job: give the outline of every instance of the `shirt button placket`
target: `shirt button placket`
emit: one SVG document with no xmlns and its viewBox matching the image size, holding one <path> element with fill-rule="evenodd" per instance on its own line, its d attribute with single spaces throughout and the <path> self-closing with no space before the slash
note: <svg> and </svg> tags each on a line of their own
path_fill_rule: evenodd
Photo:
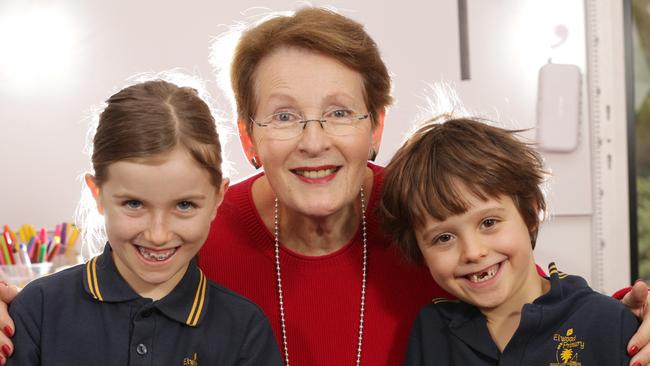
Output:
<svg viewBox="0 0 650 366">
<path fill-rule="evenodd" d="M 155 316 L 152 316 L 154 309 L 146 307 L 139 310 L 135 316 L 133 322 L 133 327 L 131 337 L 131 349 L 130 366 L 149 366 L 153 365 L 153 358 L 151 352 L 153 351 L 152 344 L 155 325 Z"/>
</svg>

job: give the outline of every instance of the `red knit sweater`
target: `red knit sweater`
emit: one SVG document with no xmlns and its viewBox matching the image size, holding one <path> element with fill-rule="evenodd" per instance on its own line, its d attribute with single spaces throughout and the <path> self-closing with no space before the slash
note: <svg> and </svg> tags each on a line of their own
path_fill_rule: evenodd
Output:
<svg viewBox="0 0 650 366">
<path fill-rule="evenodd" d="M 282 248 L 280 252 L 289 355 L 291 364 L 298 366 L 339 365 L 353 365 L 356 357 L 359 320 L 362 262 L 361 234 L 357 233 L 352 241 L 340 250 L 328 255 L 316 257 L 303 256 Z M 369 165 L 376 174 L 368 205 L 367 223 L 368 235 L 368 267 L 362 355 L 362 365 L 402 365 L 408 336 L 412 324 L 419 309 L 434 297 L 447 296 L 434 282 L 425 267 L 415 267 L 402 260 L 381 232 L 375 214 L 382 180 L 381 167 Z M 212 225 L 210 234 L 199 255 L 200 266 L 209 278 L 249 298 L 260 306 L 269 318 L 280 347 L 282 343 L 274 258 L 274 237 L 264 225 L 254 206 L 251 191 L 252 183 L 263 174 L 259 174 L 230 187 Z"/>
</svg>

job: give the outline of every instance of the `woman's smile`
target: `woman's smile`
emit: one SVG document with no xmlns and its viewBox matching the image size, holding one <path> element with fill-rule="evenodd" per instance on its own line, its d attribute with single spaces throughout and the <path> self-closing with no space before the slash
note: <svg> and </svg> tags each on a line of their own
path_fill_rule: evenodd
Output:
<svg viewBox="0 0 650 366">
<path fill-rule="evenodd" d="M 282 140 L 274 138 L 268 127 L 253 126 L 251 142 L 264 167 L 265 175 L 274 193 L 285 209 L 313 217 L 326 217 L 351 209 L 358 201 L 358 194 L 369 171 L 367 163 L 373 140 L 373 128 L 369 119 L 361 120 L 349 134 L 333 135 L 317 124 L 309 124 L 294 139 Z M 264 58 L 258 67 L 255 79 L 257 87 L 256 93 L 258 101 L 254 120 L 262 120 L 267 116 L 287 111 L 308 118 L 316 118 L 330 111 L 345 110 L 355 115 L 368 113 L 364 97 L 364 85 L 362 75 L 333 58 L 309 51 L 295 48 L 280 48 Z"/>
<path fill-rule="evenodd" d="M 302 167 L 291 170 L 299 179 L 307 183 L 326 183 L 332 180 L 336 177 L 336 173 L 340 170 L 341 166 L 326 165 L 328 166 L 310 167 Z"/>
</svg>

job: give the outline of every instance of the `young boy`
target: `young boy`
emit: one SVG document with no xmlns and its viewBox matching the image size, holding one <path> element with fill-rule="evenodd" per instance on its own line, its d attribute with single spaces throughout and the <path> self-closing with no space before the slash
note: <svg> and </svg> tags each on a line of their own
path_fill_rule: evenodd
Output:
<svg viewBox="0 0 650 366">
<path fill-rule="evenodd" d="M 280 355 L 269 322 L 257 305 L 208 280 L 198 267 L 194 257 L 205 241 L 228 184 L 221 171 L 221 150 L 214 120 L 207 105 L 194 90 L 158 80 L 137 84 L 126 88 L 111 97 L 100 117 L 93 143 L 92 162 L 94 173 L 86 175 L 86 182 L 103 217 L 108 240 L 103 253 L 84 264 L 37 280 L 29 284 L 11 304 L 10 313 L 16 324 L 14 355 L 6 361 L 14 365 L 193 365 L 281 365 Z M 7 344 L 1 349 L 6 356 L 12 353 Z"/>
<path fill-rule="evenodd" d="M 435 299 L 420 312 L 409 339 L 406 365 L 628 365 L 629 358 L 624 349 L 639 324 L 634 316 L 617 301 L 590 289 L 584 279 L 559 272 L 553 263 L 549 265 L 550 277 L 543 277 L 538 272 L 532 255 L 545 203 L 540 186 L 545 176 L 542 159 L 533 149 L 515 138 L 516 131 L 503 130 L 472 119 L 451 119 L 443 123 L 434 119 L 423 126 L 400 148 L 386 169 L 381 210 L 388 231 L 394 234 L 398 246 L 408 258 L 425 263 L 438 284 L 459 300 Z"/>
</svg>

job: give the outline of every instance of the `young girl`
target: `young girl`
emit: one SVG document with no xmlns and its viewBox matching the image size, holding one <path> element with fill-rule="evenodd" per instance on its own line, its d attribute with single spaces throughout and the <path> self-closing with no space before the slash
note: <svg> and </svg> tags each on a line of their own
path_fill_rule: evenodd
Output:
<svg viewBox="0 0 650 366">
<path fill-rule="evenodd" d="M 228 184 L 221 172 L 221 151 L 214 120 L 208 107 L 194 89 L 180 87 L 164 81 L 150 81 L 128 87 L 109 98 L 100 118 L 93 144 L 92 163 L 95 175 L 86 175 L 85 180 L 104 219 L 108 241 L 102 254 L 83 264 L 30 283 L 11 304 L 10 313 L 16 324 L 14 339 L 15 352 L 7 362 L 14 365 L 63 365 L 100 363 L 107 365 L 281 365 L 279 354 L 268 320 L 255 304 L 208 280 L 197 266 L 194 257 L 203 244 Z"/>
</svg>

